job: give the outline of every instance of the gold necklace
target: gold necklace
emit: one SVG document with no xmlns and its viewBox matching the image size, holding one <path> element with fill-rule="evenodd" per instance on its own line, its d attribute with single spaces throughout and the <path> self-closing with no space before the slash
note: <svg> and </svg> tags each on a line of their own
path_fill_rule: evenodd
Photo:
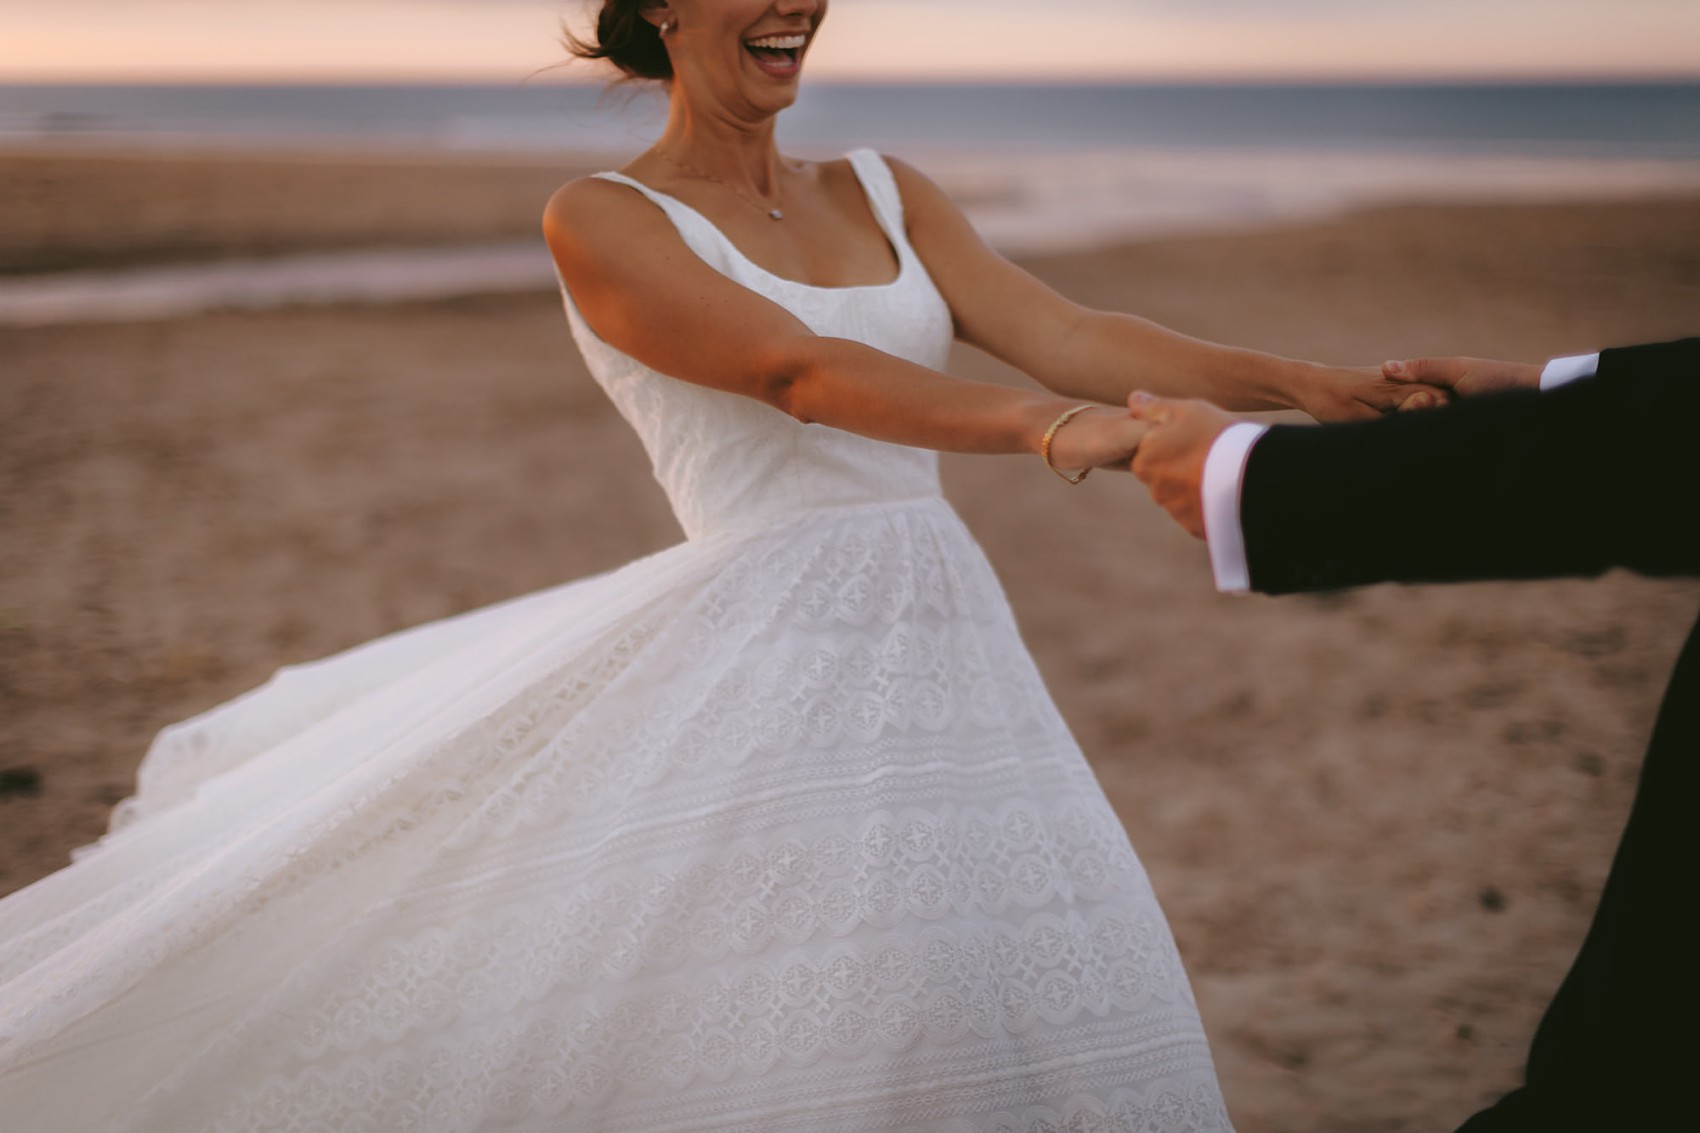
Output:
<svg viewBox="0 0 1700 1133">
<path fill-rule="evenodd" d="M 763 212 L 774 221 L 783 220 L 783 212 L 781 207 L 757 200 L 731 184 L 716 176 L 673 157 L 657 148 L 653 152 L 683 172 L 720 185 L 728 190 L 745 202 Z M 792 172 L 798 171 L 795 167 Z"/>
</svg>

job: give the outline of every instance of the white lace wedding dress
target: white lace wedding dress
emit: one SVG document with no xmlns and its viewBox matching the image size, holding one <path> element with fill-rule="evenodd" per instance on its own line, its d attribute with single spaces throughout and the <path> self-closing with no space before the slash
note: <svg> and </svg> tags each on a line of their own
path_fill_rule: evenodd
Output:
<svg viewBox="0 0 1700 1133">
<path fill-rule="evenodd" d="M 159 735 L 109 833 L 66 868 L 0 901 L 0 1125 L 23 1133 L 250 1131 L 874 1131 L 1226 1130 L 1229 1126 L 1184 970 L 1140 863 L 1031 664 L 996 579 L 939 490 L 934 454 L 797 422 L 761 403 L 661 376 L 595 338 L 566 297 L 567 314 L 590 369 L 641 436 L 689 540 L 619 570 L 390 636 L 324 660 L 283 669 L 259 689 Z M 896 183 L 875 153 L 851 158 L 902 266 L 891 285 L 824 289 L 782 280 L 757 267 L 685 204 L 641 187 L 709 264 L 789 309 L 818 333 L 858 340 L 932 367 L 945 363 L 951 317 L 905 237 Z"/>
</svg>

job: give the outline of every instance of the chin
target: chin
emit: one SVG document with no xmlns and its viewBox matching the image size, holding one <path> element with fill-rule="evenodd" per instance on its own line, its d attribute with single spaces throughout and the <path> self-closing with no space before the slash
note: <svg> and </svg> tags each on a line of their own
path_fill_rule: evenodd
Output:
<svg viewBox="0 0 1700 1133">
<path fill-rule="evenodd" d="M 749 84 L 744 88 L 750 105 L 770 113 L 777 113 L 792 106 L 796 102 L 799 92 L 799 83 L 794 79 L 783 84 L 770 81 Z"/>
<path fill-rule="evenodd" d="M 760 104 L 776 112 L 789 108 L 796 102 L 799 91 L 798 84 L 793 83 L 785 88 L 763 92 Z"/>
</svg>

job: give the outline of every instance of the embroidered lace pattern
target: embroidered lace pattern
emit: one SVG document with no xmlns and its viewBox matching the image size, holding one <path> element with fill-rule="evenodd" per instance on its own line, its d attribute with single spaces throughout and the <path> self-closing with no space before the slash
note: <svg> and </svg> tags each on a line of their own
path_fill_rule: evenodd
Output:
<svg viewBox="0 0 1700 1133">
<path fill-rule="evenodd" d="M 0 1109 L 21 1128 L 158 1131 L 857 1131 L 1206 1133 L 1230 1128 L 1183 967 L 1143 869 L 1031 664 L 996 578 L 939 491 L 933 455 L 797 422 L 762 405 L 656 374 L 596 338 L 566 294 L 566 311 L 591 370 L 643 439 L 689 539 L 619 570 L 413 629 L 280 673 L 252 693 L 161 732 L 107 835 L 60 872 L 0 902 Z M 834 290 L 792 284 L 761 271 L 688 207 L 628 181 L 666 211 L 694 252 L 814 327 L 935 366 L 944 363 L 951 318 L 905 238 L 897 186 L 875 154 L 851 156 L 901 266 L 891 286 Z"/>
</svg>

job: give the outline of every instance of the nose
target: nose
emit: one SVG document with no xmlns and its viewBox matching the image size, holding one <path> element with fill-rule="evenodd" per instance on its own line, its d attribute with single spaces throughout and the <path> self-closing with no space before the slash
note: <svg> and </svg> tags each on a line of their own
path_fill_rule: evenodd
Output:
<svg viewBox="0 0 1700 1133">
<path fill-rule="evenodd" d="M 824 6 L 823 0 L 775 0 L 773 7 L 776 14 L 787 16 L 805 16 L 811 18 Z"/>
</svg>

